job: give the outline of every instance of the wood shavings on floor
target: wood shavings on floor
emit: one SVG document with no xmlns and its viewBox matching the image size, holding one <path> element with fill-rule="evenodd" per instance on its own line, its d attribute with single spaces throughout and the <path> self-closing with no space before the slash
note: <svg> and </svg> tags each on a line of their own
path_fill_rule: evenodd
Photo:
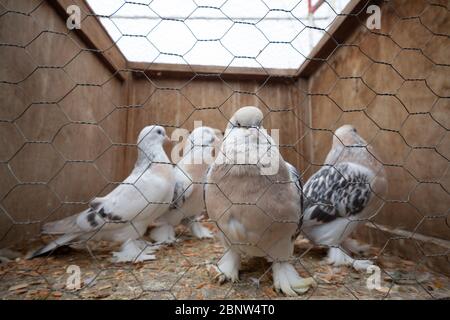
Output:
<svg viewBox="0 0 450 320">
<path fill-rule="evenodd" d="M 433 299 L 450 298 L 450 279 L 413 262 L 384 253 L 378 257 L 377 264 L 380 268 L 380 285 L 369 289 L 366 283 L 371 274 L 358 272 L 348 267 L 332 267 L 323 262 L 326 250 L 318 248 L 314 248 L 304 239 L 297 240 L 295 251 L 297 259 L 294 264 L 302 277 L 313 276 L 317 284 L 304 295 L 293 298 L 287 298 L 273 290 L 270 264 L 262 258 L 243 258 L 239 282 L 220 284 L 213 282 L 208 266 L 217 262 L 224 251 L 217 240 L 197 240 L 182 232 L 179 242 L 169 246 L 164 246 L 156 253 L 156 260 L 137 263 L 111 263 L 110 245 L 103 243 L 91 249 L 92 255 L 86 250 L 77 250 L 69 248 L 61 248 L 52 256 L 26 260 L 19 258 L 0 264 L 0 299 L 7 299 Z M 73 270 L 73 265 L 80 270 L 80 289 L 71 289 Z"/>
</svg>

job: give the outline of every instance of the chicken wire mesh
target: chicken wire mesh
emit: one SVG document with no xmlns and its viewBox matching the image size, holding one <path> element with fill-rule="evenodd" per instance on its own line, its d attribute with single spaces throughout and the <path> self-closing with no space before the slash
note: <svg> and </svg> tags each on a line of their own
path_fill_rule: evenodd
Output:
<svg viewBox="0 0 450 320">
<path fill-rule="evenodd" d="M 332 21 L 319 27 L 298 16 L 296 9 L 306 1 L 278 2 L 257 1 L 255 16 L 231 17 L 226 9 L 233 1 L 192 2 L 190 12 L 176 11 L 162 12 L 156 1 L 119 1 L 110 15 L 93 13 L 83 0 L 74 2 L 81 10 L 80 29 L 68 29 L 60 11 L 70 5 L 62 1 L 0 1 L 1 106 L 0 114 L 1 145 L 0 160 L 2 181 L 0 185 L 1 241 L 6 248 L 14 244 L 24 252 L 29 249 L 43 224 L 85 210 L 93 197 L 104 196 L 121 183 L 133 167 L 138 147 L 136 140 L 140 129 L 149 124 L 161 125 L 170 133 L 180 128 L 192 129 L 196 120 L 223 131 L 236 110 L 245 105 L 257 105 L 263 113 L 265 129 L 280 129 L 279 147 L 284 158 L 299 169 L 303 184 L 322 166 L 337 128 L 346 123 L 354 125 L 367 142 L 367 149 L 386 172 L 389 188 L 381 211 L 363 220 L 355 236 L 372 243 L 367 257 L 379 267 L 381 285 L 370 288 L 366 281 L 373 273 L 357 272 L 350 267 L 335 268 L 322 263 L 325 252 L 300 235 L 295 242 L 295 254 L 291 261 L 302 277 L 313 277 L 315 284 L 302 298 L 448 298 L 449 209 L 448 56 L 448 1 L 381 1 L 381 23 L 379 29 L 369 29 L 365 12 L 372 2 L 360 1 L 356 12 L 337 12 L 333 0 L 321 4 L 332 12 Z M 218 241 L 194 239 L 186 226 L 177 226 L 176 242 L 158 249 L 155 261 L 115 264 L 110 262 L 111 245 L 89 239 L 82 244 L 82 250 L 61 250 L 28 261 L 15 251 L 2 250 L 6 263 L 0 267 L 2 297 L 49 298 L 197 298 L 282 298 L 272 287 L 271 264 L 262 259 L 243 259 L 239 283 L 217 284 L 211 269 L 226 252 Z M 154 52 L 147 64 L 130 63 L 114 69 L 114 51 L 130 38 L 148 43 Z M 126 6 L 152 13 L 151 28 L 130 34 L 123 30 L 114 15 Z M 189 23 L 200 10 L 213 10 L 227 23 L 222 34 L 209 38 Z M 165 23 L 177 25 L 174 35 L 194 38 L 192 44 L 178 51 L 169 45 L 175 42 L 170 36 L 166 43 L 154 43 L 153 34 Z M 99 49 L 95 44 L 100 32 L 84 35 L 78 31 L 94 27 L 97 19 L 115 26 L 120 36 Z M 213 69 L 202 69 L 194 53 L 198 46 L 205 51 L 210 45 L 230 58 Z M 309 53 L 304 34 L 316 31 L 335 45 L 328 54 Z M 268 50 L 277 60 L 284 50 L 294 52 L 295 70 L 279 70 L 271 68 L 274 61 L 261 59 Z M 278 12 L 295 22 L 288 38 L 284 28 L 274 34 L 262 22 L 279 19 Z M 348 18 L 358 22 L 348 39 L 337 38 L 333 23 Z M 264 39 L 260 47 L 248 45 L 231 37 L 232 33 L 242 34 L 248 27 Z M 168 76 L 160 64 L 176 62 L 182 66 L 174 76 Z M 296 72 L 313 63 L 321 63 L 307 78 L 297 77 Z M 80 288 L 70 289 L 67 281 L 78 269 L 81 273 Z M 231 75 L 243 64 L 258 70 L 250 74 Z M 207 219 L 202 224 L 212 230 L 218 230 L 218 221 Z M 232 205 L 257 206 L 255 201 L 244 203 L 228 200 Z M 269 189 L 282 182 L 273 179 Z M 187 226 L 198 221 L 192 218 L 186 221 Z M 352 254 L 356 259 L 364 259 L 362 254 Z"/>
</svg>

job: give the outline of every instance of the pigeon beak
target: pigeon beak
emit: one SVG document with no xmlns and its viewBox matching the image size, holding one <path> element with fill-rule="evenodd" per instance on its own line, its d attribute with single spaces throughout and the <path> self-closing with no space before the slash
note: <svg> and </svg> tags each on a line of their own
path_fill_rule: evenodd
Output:
<svg viewBox="0 0 450 320">
<path fill-rule="evenodd" d="M 164 143 L 170 143 L 171 141 L 169 137 L 168 138 L 167 134 L 165 134 L 164 139 Z"/>
</svg>

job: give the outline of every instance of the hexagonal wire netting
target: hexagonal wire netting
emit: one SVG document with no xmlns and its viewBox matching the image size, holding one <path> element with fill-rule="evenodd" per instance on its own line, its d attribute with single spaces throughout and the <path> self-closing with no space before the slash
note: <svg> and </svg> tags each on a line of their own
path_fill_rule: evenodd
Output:
<svg viewBox="0 0 450 320">
<path fill-rule="evenodd" d="M 281 130 L 279 148 L 284 158 L 298 168 L 303 183 L 322 167 L 336 166 L 324 163 L 336 129 L 344 124 L 353 124 L 368 143 L 363 147 L 386 173 L 390 191 L 380 196 L 382 204 L 371 216 L 361 220 L 354 237 L 371 243 L 365 255 L 379 267 L 380 285 L 371 288 L 367 281 L 372 273 L 357 272 L 350 267 L 333 267 L 322 262 L 327 248 L 316 246 L 301 234 L 296 241 L 292 262 L 303 277 L 313 277 L 315 284 L 302 298 L 439 298 L 449 296 L 449 153 L 448 73 L 449 67 L 449 1 L 352 1 L 341 13 L 334 1 L 250 1 L 240 5 L 231 0 L 182 2 L 165 5 L 160 1 L 110 1 L 105 12 L 94 11 L 83 1 L 74 1 L 81 10 L 81 29 L 66 29 L 65 1 L 1 1 L 0 5 L 1 105 L 0 116 L 1 222 L 2 263 L 0 270 L 2 297 L 51 298 L 271 298 L 284 297 L 272 288 L 271 265 L 263 259 L 243 259 L 239 282 L 219 284 L 212 280 L 211 264 L 215 266 L 225 251 L 218 241 L 194 239 L 187 228 L 199 219 L 191 217 L 177 228 L 176 242 L 159 247 L 154 261 L 115 264 L 110 261 L 111 245 L 92 240 L 95 233 L 81 243 L 81 250 L 59 250 L 28 261 L 10 247 L 23 252 L 35 247 L 42 224 L 86 210 L 92 198 L 105 195 L 119 185 L 132 169 L 136 158 L 138 133 L 145 125 L 159 124 L 170 133 L 179 128 L 193 129 L 193 120 L 224 131 L 234 111 L 245 105 L 256 105 L 263 111 L 265 128 Z M 381 6 L 381 24 L 379 29 L 368 29 L 366 10 L 372 3 Z M 81 271 L 80 287 L 69 289 L 67 280 L 74 268 Z M 221 229 L 204 211 L 203 225 L 213 230 Z M 325 9 L 329 18 L 314 19 L 314 13 Z M 231 205 L 258 206 L 257 202 L 235 203 L 226 196 Z M 266 212 L 261 215 L 273 219 L 269 226 L 279 222 Z M 270 188 L 283 181 L 271 180 Z M 360 253 L 353 253 L 356 260 L 364 258 Z M 204 185 L 204 181 L 192 181 L 192 185 Z M 116 57 L 125 55 L 124 65 Z M 55 238 L 44 237 L 46 244 Z M 309 2 L 309 14 L 303 10 Z"/>
</svg>

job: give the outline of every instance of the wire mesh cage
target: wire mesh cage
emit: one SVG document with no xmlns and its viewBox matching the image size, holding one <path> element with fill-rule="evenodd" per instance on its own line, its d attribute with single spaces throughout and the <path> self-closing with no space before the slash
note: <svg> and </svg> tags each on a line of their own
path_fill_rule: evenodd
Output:
<svg viewBox="0 0 450 320">
<path fill-rule="evenodd" d="M 432 299 L 449 297 L 450 201 L 449 137 L 450 4 L 448 0 L 252 1 L 215 0 L 207 1 L 0 0 L 0 297 L 34 299 L 250 299 L 279 299 L 291 294 L 297 299 Z M 253 132 L 279 158 L 279 171 L 253 179 L 241 173 L 240 165 L 262 169 L 259 157 L 254 163 L 230 161 L 227 147 L 238 130 Z M 307 290 L 283 290 L 281 268 L 279 263 L 288 263 L 298 277 L 311 279 Z M 243 106 L 256 106 L 261 114 L 258 124 L 242 124 L 237 112 Z M 342 238 L 333 242 L 317 240 L 341 227 Z M 211 161 L 185 162 L 198 151 Z M 156 151 L 152 143 L 160 145 L 166 133 L 173 142 Z M 124 246 L 135 253 L 129 262 L 122 261 Z M 202 126 L 208 126 L 199 137 L 193 134 Z M 227 164 L 217 172 L 217 158 Z M 348 134 L 359 137 L 357 142 L 347 140 Z M 315 222 L 329 229 L 316 229 Z"/>
</svg>

